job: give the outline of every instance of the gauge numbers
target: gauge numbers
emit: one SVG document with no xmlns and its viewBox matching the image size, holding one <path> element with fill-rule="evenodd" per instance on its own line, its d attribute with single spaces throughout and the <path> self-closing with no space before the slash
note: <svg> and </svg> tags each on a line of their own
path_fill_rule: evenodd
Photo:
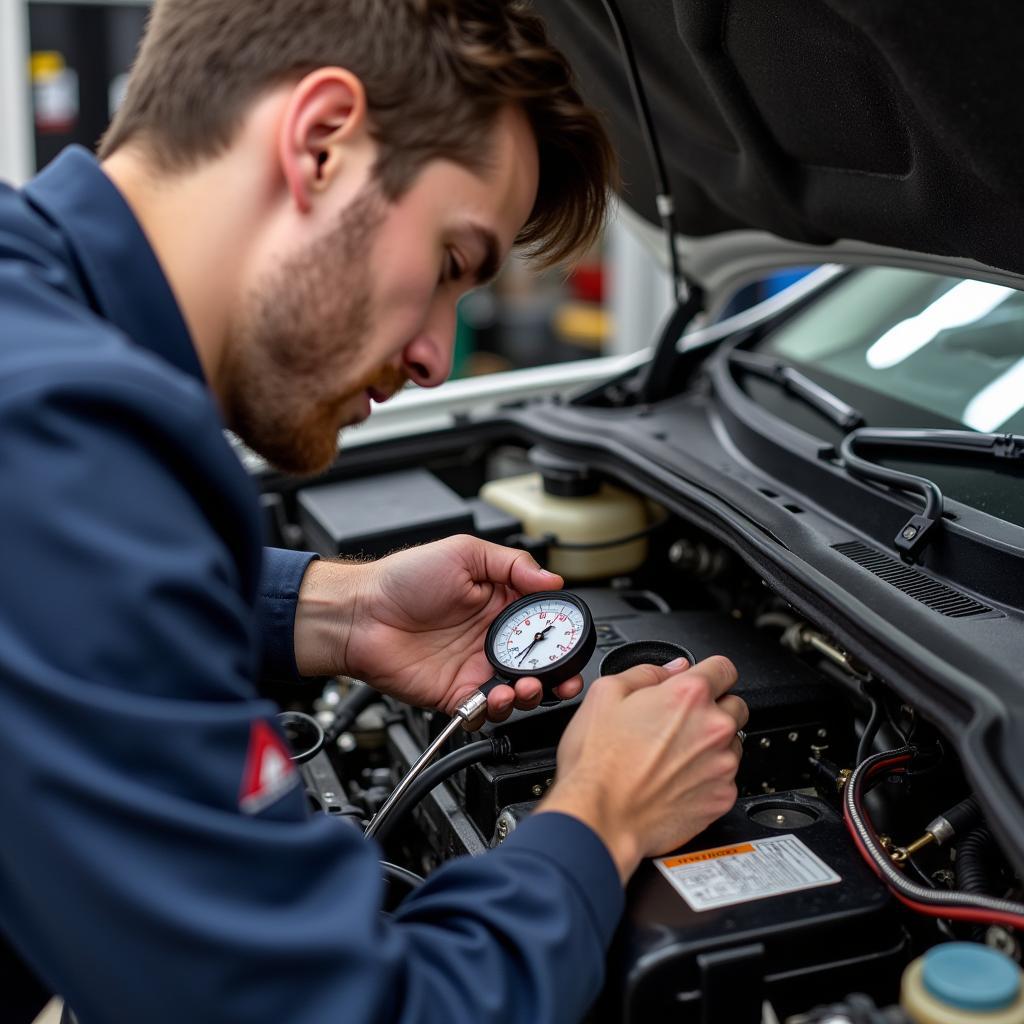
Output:
<svg viewBox="0 0 1024 1024">
<path fill-rule="evenodd" d="M 494 655 L 502 666 L 519 671 L 540 671 L 562 660 L 574 650 L 584 636 L 585 622 L 582 611 L 571 601 L 554 597 L 538 600 L 516 610 L 500 626 L 494 638 Z"/>
</svg>

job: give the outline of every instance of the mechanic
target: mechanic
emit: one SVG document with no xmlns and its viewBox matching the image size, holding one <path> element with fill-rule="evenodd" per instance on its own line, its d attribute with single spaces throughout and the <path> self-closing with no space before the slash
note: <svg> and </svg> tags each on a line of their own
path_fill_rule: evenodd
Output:
<svg viewBox="0 0 1024 1024">
<path fill-rule="evenodd" d="M 346 823 L 310 814 L 259 682 L 347 672 L 404 701 L 449 711 L 489 674 L 481 646 L 487 625 L 512 598 L 562 585 L 524 553 L 462 536 L 358 565 L 261 548 L 257 493 L 222 431 L 226 425 L 276 465 L 295 474 L 322 471 L 336 455 L 338 429 L 358 421 L 408 379 L 429 388 L 449 374 L 456 299 L 496 271 L 517 238 L 552 262 L 588 246 L 601 226 L 612 165 L 607 141 L 537 19 L 515 3 L 473 0 L 157 0 L 124 101 L 95 160 L 81 148 L 66 151 L 22 190 L 0 189 L 0 497 L 5 583 L 0 601 L 0 819 L 0 929 L 25 963 L 87 1023 L 572 1021 L 580 1018 L 600 988 L 604 954 L 623 904 L 622 887 L 643 857 L 675 848 L 732 806 L 745 705 L 727 692 L 736 675 L 727 659 L 636 670 L 597 681 L 566 731 L 558 753 L 558 780 L 541 806 L 498 850 L 445 864 L 390 917 L 381 916 L 380 850 Z M 493 720 L 540 702 L 537 679 L 489 695 Z M 580 692 L 579 677 L 560 688 L 564 698 Z"/>
</svg>

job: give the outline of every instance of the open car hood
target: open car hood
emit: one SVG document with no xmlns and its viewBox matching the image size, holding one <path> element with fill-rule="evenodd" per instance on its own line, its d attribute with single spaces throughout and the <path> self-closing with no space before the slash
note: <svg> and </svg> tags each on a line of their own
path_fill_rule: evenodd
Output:
<svg viewBox="0 0 1024 1024">
<path fill-rule="evenodd" d="M 671 182 L 686 269 L 706 286 L 750 266 L 755 252 L 764 266 L 809 262 L 873 262 L 978 276 L 1024 281 L 1024 129 L 1018 75 L 1024 20 L 1016 4 L 987 0 L 969 5 L 927 0 L 617 0 L 638 61 Z M 643 219 L 657 225 L 656 188 L 617 42 L 602 0 L 533 0 L 556 40 L 571 59 L 587 99 L 602 111 L 621 161 L 624 201 Z"/>
</svg>

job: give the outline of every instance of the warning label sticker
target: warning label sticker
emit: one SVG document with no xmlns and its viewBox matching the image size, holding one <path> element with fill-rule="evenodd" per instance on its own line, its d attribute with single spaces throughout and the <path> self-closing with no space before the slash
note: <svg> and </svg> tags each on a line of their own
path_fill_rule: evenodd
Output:
<svg viewBox="0 0 1024 1024">
<path fill-rule="evenodd" d="M 704 911 L 840 882 L 841 878 L 793 834 L 774 837 L 656 859 L 655 866 L 695 912 Z"/>
</svg>

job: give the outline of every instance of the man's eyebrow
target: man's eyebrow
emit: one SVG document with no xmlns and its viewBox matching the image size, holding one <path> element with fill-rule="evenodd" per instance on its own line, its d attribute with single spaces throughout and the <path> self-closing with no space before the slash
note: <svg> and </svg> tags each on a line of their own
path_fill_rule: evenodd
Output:
<svg viewBox="0 0 1024 1024">
<path fill-rule="evenodd" d="M 473 235 L 477 243 L 482 249 L 484 254 L 476 268 L 474 275 L 476 285 L 485 284 L 496 276 L 501 264 L 500 247 L 497 237 L 491 230 L 478 224 L 473 224 L 468 227 L 469 233 Z"/>
</svg>

